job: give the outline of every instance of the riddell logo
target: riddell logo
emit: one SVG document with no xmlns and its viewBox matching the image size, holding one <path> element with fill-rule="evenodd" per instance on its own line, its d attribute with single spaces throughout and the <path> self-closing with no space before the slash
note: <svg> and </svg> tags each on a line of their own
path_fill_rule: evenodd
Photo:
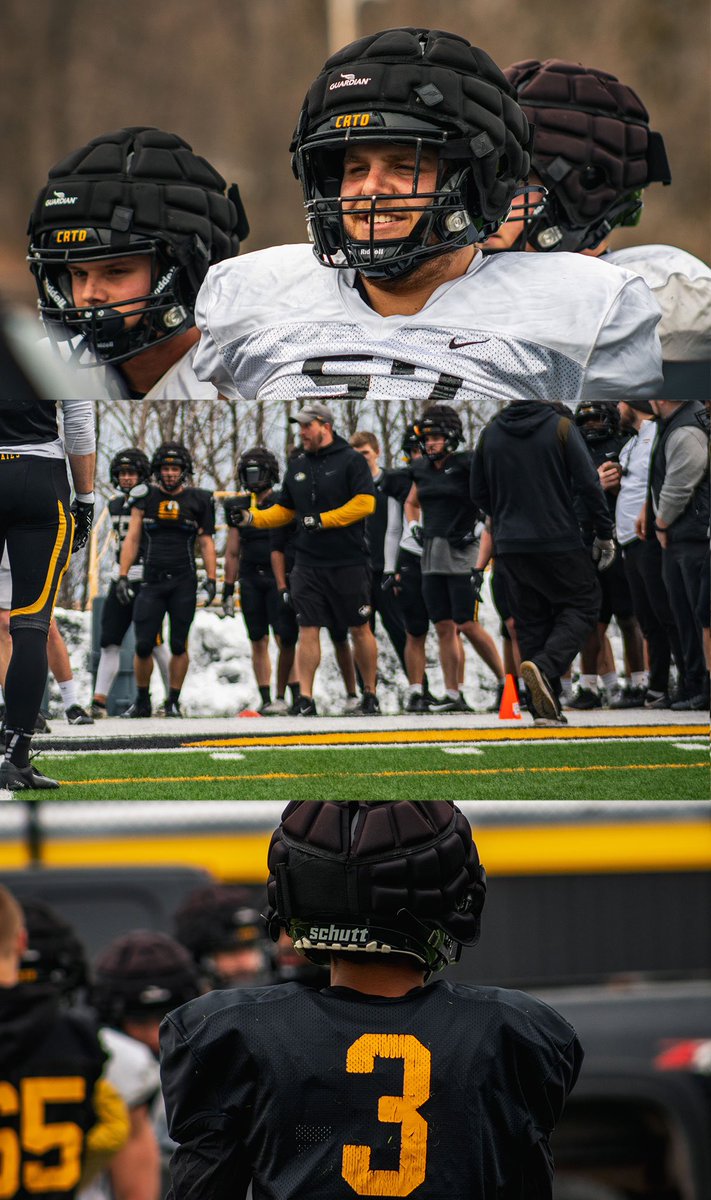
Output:
<svg viewBox="0 0 711 1200">
<path fill-rule="evenodd" d="M 62 191 L 55 190 L 54 193 L 53 198 L 50 198 L 45 201 L 45 207 L 64 205 L 74 205 L 78 200 L 78 196 L 68 196 Z"/>
<path fill-rule="evenodd" d="M 329 90 L 335 90 L 340 88 L 367 85 L 370 81 L 371 77 L 358 77 L 353 73 L 342 73 L 340 79 L 329 85 Z"/>
</svg>

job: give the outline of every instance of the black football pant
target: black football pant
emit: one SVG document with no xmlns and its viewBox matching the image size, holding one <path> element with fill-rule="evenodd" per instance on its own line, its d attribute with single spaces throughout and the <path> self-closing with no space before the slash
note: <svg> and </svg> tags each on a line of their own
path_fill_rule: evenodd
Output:
<svg viewBox="0 0 711 1200">
<path fill-rule="evenodd" d="M 565 673 L 582 646 L 589 632 L 597 623 L 601 599 L 601 590 L 589 551 L 582 549 L 557 553 L 496 554 L 497 570 L 504 570 L 506 590 L 515 624 L 522 660 L 532 660 L 549 679 L 556 693 L 560 695 L 560 676 Z"/>
<path fill-rule="evenodd" d="M 644 541 L 637 539 L 622 548 L 623 562 L 633 600 L 634 611 L 647 644 L 649 663 L 649 689 L 664 694 L 669 691 L 669 672 L 672 655 L 681 675 L 683 672 L 683 658 L 679 636 L 662 576 L 662 551 L 658 541 L 655 537 Z"/>
<path fill-rule="evenodd" d="M 405 648 L 407 637 L 405 624 L 399 602 L 392 588 L 383 592 L 382 585 L 383 570 L 373 570 L 371 597 L 372 612 L 370 620 L 371 628 L 375 633 L 375 616 L 378 614 L 394 649 L 405 672 Z"/>
<path fill-rule="evenodd" d="M 176 575 L 167 574 L 161 578 L 145 579 L 134 602 L 133 613 L 135 640 L 135 653 L 138 658 L 149 658 L 160 634 L 164 618 L 168 614 L 170 630 L 169 643 L 171 655 L 178 657 L 187 650 L 188 633 L 195 614 L 197 580 L 193 572 L 183 572 Z"/>
</svg>

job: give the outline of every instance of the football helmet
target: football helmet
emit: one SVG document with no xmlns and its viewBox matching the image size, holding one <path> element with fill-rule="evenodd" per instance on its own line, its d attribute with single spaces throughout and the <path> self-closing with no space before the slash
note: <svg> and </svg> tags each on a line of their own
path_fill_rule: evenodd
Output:
<svg viewBox="0 0 711 1200">
<path fill-rule="evenodd" d="M 102 1022 L 120 1029 L 123 1018 L 166 1012 L 198 996 L 201 990 L 196 966 L 186 948 L 165 933 L 147 930 L 135 930 L 117 938 L 102 952 L 95 965 L 95 981 L 91 991 L 92 1002 Z"/>
<path fill-rule="evenodd" d="M 175 134 L 142 125 L 101 135 L 55 164 L 37 199 L 29 223 L 30 242 L 28 260 L 38 288 L 40 314 L 51 337 L 72 342 L 72 358 L 81 366 L 93 366 L 96 360 L 117 364 L 192 326 L 195 298 L 210 264 L 235 255 L 250 230 L 237 186 L 233 184 L 225 193 L 225 180 L 205 159 L 194 154 L 189 144 Z M 151 290 L 121 303 L 121 310 L 105 305 L 75 306 L 69 265 L 136 255 L 151 256 Z M 138 313 L 141 319 L 128 330 L 124 318 Z"/>
<path fill-rule="evenodd" d="M 243 887 L 216 884 L 193 891 L 175 915 L 175 935 L 177 940 L 189 950 L 196 962 L 214 986 L 225 987 L 247 983 L 254 985 L 267 982 L 271 977 L 270 963 L 266 951 L 267 943 L 264 922 L 259 912 L 254 908 L 251 896 Z M 219 955 L 229 955 L 243 950 L 257 953 L 249 955 L 249 963 L 238 962 L 226 968 L 219 961 Z"/>
<path fill-rule="evenodd" d="M 153 454 L 150 464 L 151 472 L 164 491 L 173 491 L 180 487 L 186 478 L 192 475 L 193 467 L 191 456 L 185 447 L 180 443 L 174 442 L 162 443 Z M 169 488 L 163 481 L 161 477 L 161 468 L 168 465 L 179 467 L 181 472 L 177 480 Z"/>
<path fill-rule="evenodd" d="M 480 935 L 480 920 L 486 892 L 486 879 L 467 820 L 451 802 L 290 802 L 270 842 L 267 923 L 274 942 L 283 927 L 290 933 L 296 950 L 315 963 L 328 962 L 331 953 L 404 955 L 422 965 L 428 975 L 459 959 L 462 945 L 474 945 Z"/>
<path fill-rule="evenodd" d="M 531 166 L 547 190 L 542 200 L 524 214 L 528 220 L 525 240 L 539 251 L 577 251 L 595 247 L 617 226 L 637 225 L 642 212 L 642 190 L 652 182 L 671 183 L 671 175 L 662 135 L 649 128 L 649 115 L 636 92 L 612 74 L 563 60 L 549 59 L 544 61 L 528 60 L 513 64 L 505 72 L 531 125 L 535 128 Z"/>
<path fill-rule="evenodd" d="M 279 465 L 275 456 L 267 449 L 261 446 L 257 446 L 245 451 L 240 457 L 238 463 L 238 476 L 240 484 L 245 491 L 260 493 L 268 490 L 280 480 Z"/>
<path fill-rule="evenodd" d="M 459 414 L 450 405 L 430 405 L 413 427 L 416 433 L 422 453 L 432 461 L 436 461 L 455 451 L 464 439 L 463 427 Z M 428 434 L 442 435 L 445 439 L 444 450 L 437 452 L 427 451 L 425 441 Z"/>
<path fill-rule="evenodd" d="M 128 447 L 118 452 L 112 459 L 110 465 L 110 480 L 114 487 L 128 494 L 131 488 L 122 487 L 119 480 L 119 471 L 123 468 L 136 471 L 138 475 L 138 483 L 146 483 L 151 477 L 151 465 L 145 453 L 136 447 Z"/>
<path fill-rule="evenodd" d="M 602 442 L 620 433 L 620 418 L 616 401 L 589 401 L 580 403 L 576 409 L 574 419 L 584 438 L 589 443 Z"/>
<path fill-rule="evenodd" d="M 411 453 L 413 449 L 421 450 L 420 442 L 415 424 L 407 424 L 401 440 L 401 452 L 403 461 L 408 465 L 411 460 Z"/>
<path fill-rule="evenodd" d="M 70 923 L 48 904 L 39 900 L 25 900 L 22 904 L 27 934 L 27 946 L 20 963 L 20 982 L 26 984 L 49 984 L 69 1000 L 75 992 L 88 986 L 88 971 L 85 950 Z"/>
<path fill-rule="evenodd" d="M 407 274 L 432 257 L 484 240 L 505 218 L 518 187 L 528 174 L 530 132 L 511 86 L 487 54 L 457 35 L 437 30 L 399 28 L 363 37 L 330 57 L 307 93 L 291 144 L 293 170 L 303 189 L 308 232 L 319 262 L 334 268 L 354 268 L 369 278 L 394 278 Z M 401 239 L 375 238 L 375 218 L 384 208 L 393 213 L 393 194 L 369 196 L 370 234 L 361 241 L 348 236 L 344 223 L 344 201 L 340 196 L 345 154 L 350 146 L 386 144 L 410 147 L 415 155 L 414 190 L 404 199 L 407 212 L 422 212 L 411 234 Z M 421 192 L 418 185 L 422 151 L 434 150 L 438 160 L 438 179 L 435 191 Z"/>
</svg>

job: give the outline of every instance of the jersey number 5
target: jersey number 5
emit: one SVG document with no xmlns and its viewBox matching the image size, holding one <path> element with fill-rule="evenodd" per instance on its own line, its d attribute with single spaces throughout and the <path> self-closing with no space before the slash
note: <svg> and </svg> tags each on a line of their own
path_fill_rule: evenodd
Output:
<svg viewBox="0 0 711 1200">
<path fill-rule="evenodd" d="M 7 1200 L 19 1191 L 21 1181 L 24 1190 L 32 1193 L 72 1191 L 80 1179 L 83 1136 L 81 1128 L 73 1122 L 49 1123 L 45 1121 L 46 1105 L 81 1103 L 86 1097 L 86 1079 L 78 1077 L 39 1077 L 22 1079 L 19 1096 L 17 1089 L 7 1082 L 0 1082 L 0 1200 Z M 28 1154 L 42 1156 L 54 1151 L 59 1153 L 59 1163 L 54 1166 L 45 1166 L 39 1161 L 25 1161 L 20 1179 L 22 1151 Z M 3 1118 L 20 1115 L 20 1135 L 10 1128 L 2 1128 Z"/>
<path fill-rule="evenodd" d="M 398 1170 L 371 1170 L 371 1147 L 349 1144 L 343 1146 L 342 1176 L 358 1196 L 406 1197 L 425 1180 L 428 1128 L 427 1123 L 418 1110 L 428 1099 L 430 1094 L 431 1055 L 429 1050 L 414 1036 L 395 1034 L 364 1034 L 349 1047 L 346 1062 L 347 1073 L 372 1073 L 376 1057 L 403 1060 L 403 1094 L 399 1096 L 381 1096 L 378 1105 L 378 1118 L 381 1122 L 401 1124 L 401 1146 Z"/>
</svg>

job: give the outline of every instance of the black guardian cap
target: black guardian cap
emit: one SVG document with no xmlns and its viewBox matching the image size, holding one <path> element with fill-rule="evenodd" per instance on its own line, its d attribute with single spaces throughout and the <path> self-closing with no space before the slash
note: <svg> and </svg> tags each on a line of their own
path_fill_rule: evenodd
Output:
<svg viewBox="0 0 711 1200">
<path fill-rule="evenodd" d="M 414 958 L 430 973 L 458 959 L 462 945 L 473 945 L 478 939 L 487 881 L 465 816 L 450 802 L 294 802 L 288 804 L 269 847 L 268 920 L 271 936 L 276 940 L 282 927 L 288 930 L 298 951 L 317 964 L 328 960 L 331 952 L 395 954 Z"/>
<path fill-rule="evenodd" d="M 318 260 L 330 267 L 352 267 L 370 278 L 393 278 L 406 274 L 427 259 L 484 240 L 504 220 L 520 182 L 528 175 L 529 129 L 511 86 L 488 55 L 457 34 L 409 27 L 380 32 L 360 39 L 332 55 L 308 91 L 291 144 L 293 169 L 303 188 L 308 231 Z M 406 239 L 375 239 L 375 219 L 377 212 L 394 211 L 392 194 L 370 197 L 370 236 L 362 241 L 349 237 L 344 226 L 344 203 L 340 196 L 345 152 L 353 145 L 380 143 L 409 146 L 415 154 L 414 181 L 406 211 L 423 213 Z M 418 188 L 422 152 L 427 148 L 437 153 L 437 187 L 425 193 Z M 413 211 L 412 198 L 422 205 Z"/>
<path fill-rule="evenodd" d="M 264 447 L 258 446 L 247 450 L 240 456 L 238 464 L 238 476 L 240 484 L 246 491 L 259 493 L 266 491 L 279 481 L 279 464 L 273 453 Z"/>
<path fill-rule="evenodd" d="M 117 453 L 112 459 L 110 465 L 110 479 L 114 487 L 128 494 L 131 488 L 122 488 L 119 479 L 119 472 L 123 469 L 128 469 L 138 473 L 138 483 L 146 483 L 151 477 L 151 465 L 145 453 L 136 447 L 127 447 Z"/>
<path fill-rule="evenodd" d="M 151 472 L 162 488 L 167 491 L 174 491 L 181 485 L 186 478 L 193 474 L 193 466 L 191 457 L 185 446 L 176 442 L 168 442 L 160 445 L 154 453 L 150 465 Z M 165 466 L 175 466 L 179 468 L 181 473 L 175 483 L 169 489 L 161 477 L 161 468 Z"/>
<path fill-rule="evenodd" d="M 453 407 L 446 405 L 431 405 L 413 427 L 415 431 L 423 454 L 427 456 L 431 461 L 436 461 L 455 451 L 464 439 L 464 434 L 461 419 L 458 413 Z M 426 447 L 426 437 L 433 434 L 443 436 L 445 440 L 444 449 L 439 452 L 428 451 Z"/>
<path fill-rule="evenodd" d="M 209 265 L 236 254 L 250 229 L 236 184 L 227 189 L 224 178 L 180 136 L 151 127 L 129 127 L 97 137 L 56 164 L 39 194 L 29 221 L 29 263 L 38 287 L 40 315 L 53 336 L 69 338 L 82 335 L 74 354 L 81 366 L 81 351 L 88 347 L 104 363 L 119 363 L 151 347 L 156 340 L 175 336 L 191 326 L 196 296 Z M 130 298 L 120 309 L 95 305 L 76 307 L 68 265 L 135 255 L 151 255 L 151 287 L 146 294 Z M 141 320 L 127 330 L 125 317 L 141 313 Z"/>
</svg>

